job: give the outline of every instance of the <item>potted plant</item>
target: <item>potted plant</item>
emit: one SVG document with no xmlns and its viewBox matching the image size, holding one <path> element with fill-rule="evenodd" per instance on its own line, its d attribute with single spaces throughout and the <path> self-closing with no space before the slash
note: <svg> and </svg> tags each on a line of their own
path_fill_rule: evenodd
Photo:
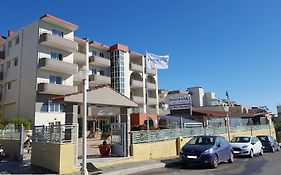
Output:
<svg viewBox="0 0 281 175">
<path fill-rule="evenodd" d="M 101 156 L 108 156 L 110 152 L 111 148 L 111 144 L 107 144 L 107 143 L 104 139 L 103 144 L 99 145 L 99 149 Z"/>
</svg>

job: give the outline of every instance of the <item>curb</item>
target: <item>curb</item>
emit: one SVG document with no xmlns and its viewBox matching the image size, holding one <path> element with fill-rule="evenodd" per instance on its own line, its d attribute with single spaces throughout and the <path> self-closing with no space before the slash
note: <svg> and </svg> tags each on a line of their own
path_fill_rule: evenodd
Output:
<svg viewBox="0 0 281 175">
<path fill-rule="evenodd" d="M 155 163 L 157 164 L 148 165 L 137 167 L 127 169 L 119 170 L 113 172 L 103 173 L 105 175 L 124 175 L 131 174 L 143 171 L 159 168 L 165 167 L 167 165 L 164 163 Z"/>
</svg>

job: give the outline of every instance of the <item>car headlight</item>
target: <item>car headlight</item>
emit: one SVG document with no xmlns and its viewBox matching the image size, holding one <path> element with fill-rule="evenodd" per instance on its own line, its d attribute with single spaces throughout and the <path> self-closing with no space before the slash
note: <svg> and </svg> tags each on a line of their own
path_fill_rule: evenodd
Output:
<svg viewBox="0 0 281 175">
<path fill-rule="evenodd" d="M 203 152 L 203 154 L 210 154 L 215 150 L 212 148 L 209 149 Z"/>
<path fill-rule="evenodd" d="M 246 146 L 242 146 L 242 148 L 248 148 L 249 145 L 244 145 Z"/>
</svg>

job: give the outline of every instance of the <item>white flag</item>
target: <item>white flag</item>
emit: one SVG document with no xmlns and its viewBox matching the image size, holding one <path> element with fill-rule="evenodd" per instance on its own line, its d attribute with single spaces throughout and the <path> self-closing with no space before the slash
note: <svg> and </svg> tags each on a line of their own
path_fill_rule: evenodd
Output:
<svg viewBox="0 0 281 175">
<path fill-rule="evenodd" d="M 146 67 L 149 69 L 168 69 L 168 65 L 169 57 L 168 55 L 162 56 L 157 55 L 150 53 L 146 53 Z"/>
</svg>

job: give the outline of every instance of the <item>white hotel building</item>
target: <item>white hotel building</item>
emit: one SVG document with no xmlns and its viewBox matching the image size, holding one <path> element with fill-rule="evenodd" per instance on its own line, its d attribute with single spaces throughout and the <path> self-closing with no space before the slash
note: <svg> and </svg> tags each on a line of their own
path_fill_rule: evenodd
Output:
<svg viewBox="0 0 281 175">
<path fill-rule="evenodd" d="M 9 31 L 8 36 L 0 38 L 0 90 L 1 110 L 5 119 L 20 117 L 24 117 L 29 119 L 36 125 L 65 124 L 65 110 L 63 104 L 52 102 L 52 98 L 57 96 L 69 94 L 81 91 L 82 83 L 78 76 L 78 72 L 81 67 L 85 66 L 90 70 L 89 81 L 89 88 L 104 84 L 108 84 L 115 90 L 133 101 L 140 106 L 135 112 L 144 113 L 149 109 L 158 110 L 158 93 L 157 70 L 152 69 L 145 71 L 145 64 L 144 55 L 129 50 L 128 47 L 120 44 L 109 46 L 93 41 L 88 41 L 74 36 L 75 32 L 78 28 L 78 26 L 50 15 L 45 15 L 16 32 Z M 105 119 L 104 123 L 110 123 L 110 119 Z M 103 98 L 111 98 L 106 96 Z M 87 116 L 90 118 L 95 116 Z"/>
</svg>

